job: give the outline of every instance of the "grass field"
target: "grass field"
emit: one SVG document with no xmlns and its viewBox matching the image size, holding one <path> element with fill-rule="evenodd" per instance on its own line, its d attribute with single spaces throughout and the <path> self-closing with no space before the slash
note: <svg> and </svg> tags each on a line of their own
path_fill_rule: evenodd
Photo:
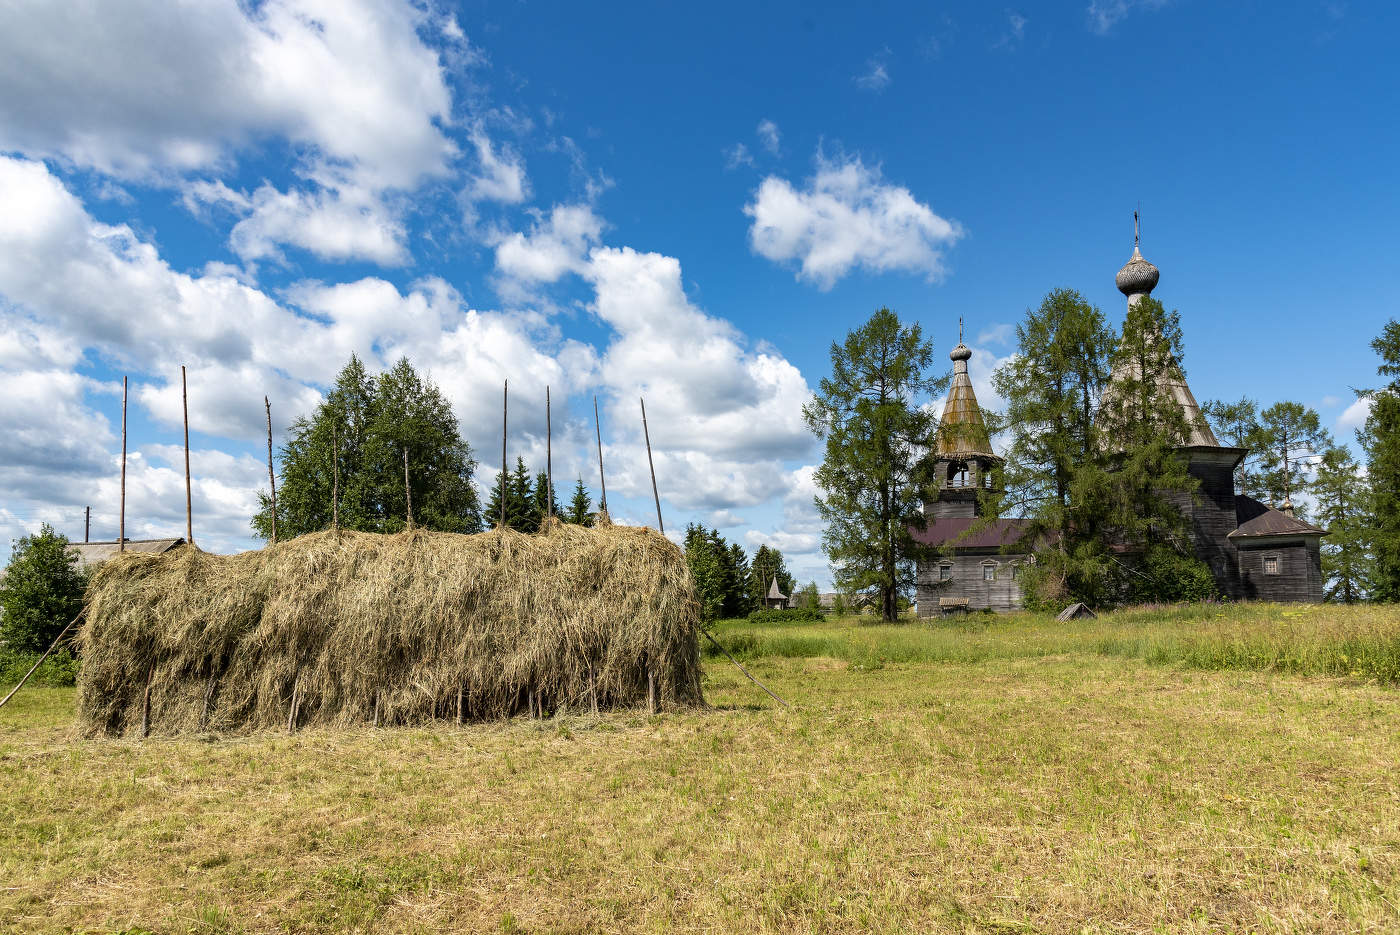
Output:
<svg viewBox="0 0 1400 935">
<path fill-rule="evenodd" d="M 722 658 L 706 658 L 708 711 L 570 717 L 475 726 L 149 741 L 87 741 L 72 734 L 73 690 L 28 687 L 0 713 L 0 931 L 126 932 L 1400 932 L 1400 691 L 1396 690 L 1400 621 L 1392 610 L 1254 608 L 1145 611 L 1065 625 L 1026 616 L 941 625 L 863 626 L 857 621 L 764 627 L 725 622 L 717 635 L 795 709 L 780 709 Z"/>
</svg>

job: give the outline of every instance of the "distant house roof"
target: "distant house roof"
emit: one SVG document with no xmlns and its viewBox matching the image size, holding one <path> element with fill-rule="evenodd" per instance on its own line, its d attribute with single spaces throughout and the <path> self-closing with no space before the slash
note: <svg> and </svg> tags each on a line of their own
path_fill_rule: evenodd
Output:
<svg viewBox="0 0 1400 935">
<path fill-rule="evenodd" d="M 1236 516 L 1240 526 L 1229 534 L 1227 538 L 1290 536 L 1327 536 L 1327 531 L 1267 506 L 1261 502 L 1245 495 L 1236 495 Z"/>
<path fill-rule="evenodd" d="M 916 541 L 926 545 L 971 548 L 999 548 L 1020 543 L 1028 531 L 1030 522 L 1023 519 L 1000 519 L 989 521 L 973 518 L 945 518 L 929 522 L 924 530 L 912 529 L 911 534 Z M 985 527 L 969 534 L 968 530 L 978 523 L 986 523 Z"/>
<path fill-rule="evenodd" d="M 79 565 L 85 568 L 95 565 L 112 557 L 120 551 L 118 540 L 95 542 L 78 542 L 70 543 L 67 548 L 68 552 L 77 556 Z M 138 540 L 126 539 L 125 551 L 159 554 L 168 551 L 186 542 L 182 536 L 173 538 Z"/>
<path fill-rule="evenodd" d="M 777 579 L 775 577 L 771 583 L 767 598 L 777 600 L 784 600 L 788 597 L 783 594 L 779 587 Z"/>
</svg>

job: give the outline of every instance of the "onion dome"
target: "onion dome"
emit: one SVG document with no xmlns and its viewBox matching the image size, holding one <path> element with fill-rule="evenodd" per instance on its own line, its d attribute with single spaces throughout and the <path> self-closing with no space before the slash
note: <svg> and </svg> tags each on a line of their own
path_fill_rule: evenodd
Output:
<svg viewBox="0 0 1400 935">
<path fill-rule="evenodd" d="M 954 347 L 949 356 L 955 363 L 968 361 L 972 355 L 971 350 L 961 342 Z"/>
<path fill-rule="evenodd" d="M 1116 288 L 1126 296 L 1150 294 L 1159 281 L 1159 270 L 1141 255 L 1139 248 L 1135 245 L 1134 253 L 1126 265 L 1120 269 L 1115 278 Z"/>
</svg>

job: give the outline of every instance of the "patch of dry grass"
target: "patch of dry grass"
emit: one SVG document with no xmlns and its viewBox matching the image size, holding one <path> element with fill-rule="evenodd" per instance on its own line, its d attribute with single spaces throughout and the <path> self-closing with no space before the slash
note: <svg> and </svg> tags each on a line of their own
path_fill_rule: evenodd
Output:
<svg viewBox="0 0 1400 935">
<path fill-rule="evenodd" d="M 1400 694 L 1379 685 L 1248 672 L 1205 672 L 1089 653 L 861 668 L 838 658 L 754 657 L 751 668 L 796 707 L 779 710 L 723 660 L 707 662 L 705 692 L 715 709 L 472 725 L 268 733 L 232 739 L 77 740 L 70 689 L 26 689 L 0 715 L 0 928 L 6 931 L 305 932 L 1391 932 L 1400 929 Z"/>
</svg>

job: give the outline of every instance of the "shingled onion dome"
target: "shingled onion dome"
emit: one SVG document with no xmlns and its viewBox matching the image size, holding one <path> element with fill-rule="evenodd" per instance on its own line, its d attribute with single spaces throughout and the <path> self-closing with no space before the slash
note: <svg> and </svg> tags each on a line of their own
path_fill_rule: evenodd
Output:
<svg viewBox="0 0 1400 935">
<path fill-rule="evenodd" d="M 1134 252 L 1128 263 L 1116 274 L 1115 283 L 1120 292 L 1129 297 L 1136 295 L 1149 295 L 1159 282 L 1159 270 L 1142 256 L 1139 248 L 1136 244 Z"/>
<path fill-rule="evenodd" d="M 940 457 L 960 457 L 979 456 L 995 459 L 987 432 L 968 372 L 968 362 L 973 352 L 960 341 L 952 350 L 949 355 L 954 364 L 954 372 L 942 418 L 935 448 Z"/>
</svg>

